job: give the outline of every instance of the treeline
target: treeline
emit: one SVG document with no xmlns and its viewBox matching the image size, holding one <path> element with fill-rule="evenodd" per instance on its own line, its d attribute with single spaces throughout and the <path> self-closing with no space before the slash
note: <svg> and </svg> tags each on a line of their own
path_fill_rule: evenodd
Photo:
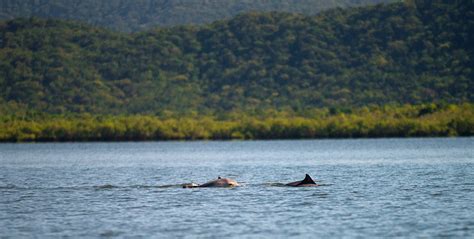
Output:
<svg viewBox="0 0 474 239">
<path fill-rule="evenodd" d="M 2 116 L 0 123 L 0 141 L 6 142 L 29 141 L 111 141 L 134 140 L 183 140 L 216 139 L 222 140 L 231 139 L 291 139 L 314 138 L 347 138 L 370 137 L 415 137 L 438 136 L 474 136 L 474 104 L 448 105 L 427 104 L 423 105 L 386 106 L 382 107 L 363 107 L 344 112 L 333 109 L 317 109 L 308 111 L 305 115 L 294 115 L 288 112 L 271 110 L 252 115 L 235 112 L 217 117 L 197 115 L 178 118 L 171 116 L 166 118 L 147 115 L 125 116 L 92 116 L 88 114 L 72 115 L 18 115 Z"/>
<path fill-rule="evenodd" d="M 23 105 L 29 109 L 56 114 L 79 113 L 104 114 L 141 114 L 164 115 L 168 112 L 183 113 L 194 111 L 209 115 L 225 112 L 239 111 L 246 112 L 271 109 L 298 111 L 320 107 L 348 108 L 369 105 L 473 102 L 474 83 L 472 58 L 474 54 L 472 41 L 474 7 L 471 1 L 416 1 L 360 8 L 330 10 L 313 17 L 294 14 L 272 13 L 252 13 L 238 16 L 232 19 L 198 27 L 181 27 L 158 29 L 132 34 L 119 33 L 72 22 L 32 18 L 0 22 L 0 105 L 15 110 L 11 105 Z"/>
<path fill-rule="evenodd" d="M 238 14 L 254 11 L 263 12 L 276 11 L 301 13 L 309 15 L 314 15 L 322 10 L 338 7 L 346 7 L 391 2 L 391 0 L 270 0 L 171 0 L 109 0 L 105 1 L 87 0 L 0 0 L 0 19 L 11 19 L 21 17 L 34 17 L 64 19 L 79 20 L 90 24 L 127 32 L 148 29 L 154 26 L 168 26 L 190 24 L 201 24 L 232 17 Z"/>
</svg>

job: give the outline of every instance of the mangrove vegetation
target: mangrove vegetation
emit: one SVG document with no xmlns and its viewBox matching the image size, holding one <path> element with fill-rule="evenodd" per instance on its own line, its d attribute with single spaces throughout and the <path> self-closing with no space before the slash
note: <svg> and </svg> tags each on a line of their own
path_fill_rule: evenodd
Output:
<svg viewBox="0 0 474 239">
<path fill-rule="evenodd" d="M 193 25 L 157 28 L 131 33 L 117 31 L 69 20 L 33 18 L 18 18 L 0 22 L 0 141 L 130 140 L 237 139 L 438 136 L 473 136 L 473 112 L 474 88 L 473 55 L 474 9 L 472 1 L 407 0 L 390 4 L 330 10 L 311 16 L 294 13 L 262 12 L 247 13 L 205 25 Z M 12 1 L 12 6 L 23 3 Z"/>
<path fill-rule="evenodd" d="M 359 108 L 348 111 L 341 111 L 326 108 L 308 111 L 303 115 L 295 115 L 289 112 L 269 110 L 252 114 L 244 114 L 240 112 L 233 112 L 218 116 L 189 115 L 178 117 L 171 115 L 167 117 L 160 117 L 148 115 L 123 116 L 79 114 L 66 115 L 34 114 L 23 114 L 3 116 L 0 122 L 0 141 L 6 142 L 29 141 L 95 141 L 150 140 L 182 140 L 215 139 L 221 140 L 236 139 L 294 139 L 317 138 L 349 138 L 372 137 L 411 137 L 470 136 L 474 135 L 474 104 L 448 105 L 427 104 L 415 106 L 409 105 L 400 106 L 368 107 Z"/>
</svg>

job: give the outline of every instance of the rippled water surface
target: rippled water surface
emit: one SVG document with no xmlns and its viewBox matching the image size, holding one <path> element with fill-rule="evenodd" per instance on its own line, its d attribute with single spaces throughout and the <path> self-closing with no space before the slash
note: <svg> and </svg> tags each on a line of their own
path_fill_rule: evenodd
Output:
<svg viewBox="0 0 474 239">
<path fill-rule="evenodd" d="M 392 139 L 348 140 L 267 141 L 105 143 L 0 144 L 0 237 L 153 237 L 160 238 L 193 237 L 251 237 L 255 238 L 322 237 L 474 237 L 474 138 L 450 138 L 446 139 Z M 230 189 L 214 188 L 182 189 L 179 184 L 192 182 L 203 183 L 219 176 L 234 178 L 244 186 Z M 307 188 L 283 187 L 279 184 L 303 179 L 307 172 L 323 186 Z"/>
</svg>

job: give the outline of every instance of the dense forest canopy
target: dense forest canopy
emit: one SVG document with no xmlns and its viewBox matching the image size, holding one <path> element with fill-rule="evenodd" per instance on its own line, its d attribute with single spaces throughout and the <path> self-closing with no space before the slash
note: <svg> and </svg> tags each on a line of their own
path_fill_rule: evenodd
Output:
<svg viewBox="0 0 474 239">
<path fill-rule="evenodd" d="M 30 0 L 0 0 L 0 19 L 11 19 L 21 17 L 30 17 L 53 18 L 77 20 L 97 26 L 102 26 L 122 31 L 135 31 L 147 29 L 154 26 L 171 26 L 175 25 L 208 23 L 251 11 L 260 12 L 278 11 L 300 13 L 308 15 L 314 15 L 322 10 L 338 7 L 360 6 L 381 3 L 393 2 L 395 0 L 270 0 L 154 0 Z"/>
<path fill-rule="evenodd" d="M 474 14 L 472 1 L 437 1 L 414 1 L 358 8 L 329 10 L 315 16 L 307 16 L 291 13 L 251 13 L 239 15 L 231 19 L 202 26 L 160 28 L 131 34 L 118 32 L 70 21 L 34 18 L 0 21 L 0 111 L 5 112 L 27 109 L 52 113 L 134 114 L 159 114 L 199 112 L 203 114 L 240 111 L 251 112 L 273 109 L 300 112 L 311 108 L 331 107 L 340 109 L 370 105 L 473 102 L 473 38 Z"/>
</svg>

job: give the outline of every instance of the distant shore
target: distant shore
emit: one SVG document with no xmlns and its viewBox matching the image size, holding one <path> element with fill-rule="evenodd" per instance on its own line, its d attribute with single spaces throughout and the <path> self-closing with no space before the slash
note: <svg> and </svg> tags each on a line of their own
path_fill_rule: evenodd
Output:
<svg viewBox="0 0 474 239">
<path fill-rule="evenodd" d="M 273 115 L 256 116 L 242 114 L 237 117 L 220 118 L 208 116 L 189 116 L 165 118 L 146 115 L 134 115 L 124 116 L 79 114 L 71 115 L 45 115 L 27 118 L 16 116 L 2 116 L 0 123 L 0 142 L 61 142 L 84 141 L 124 141 L 179 140 L 227 140 L 238 139 L 242 140 L 263 139 L 306 139 L 329 138 L 370 138 L 393 137 L 427 137 L 474 136 L 474 105 L 466 103 L 459 105 L 447 105 L 443 107 L 421 106 L 380 107 L 370 108 L 365 107 L 354 110 L 349 113 L 322 113 L 311 116 L 293 116 L 280 112 Z"/>
</svg>

